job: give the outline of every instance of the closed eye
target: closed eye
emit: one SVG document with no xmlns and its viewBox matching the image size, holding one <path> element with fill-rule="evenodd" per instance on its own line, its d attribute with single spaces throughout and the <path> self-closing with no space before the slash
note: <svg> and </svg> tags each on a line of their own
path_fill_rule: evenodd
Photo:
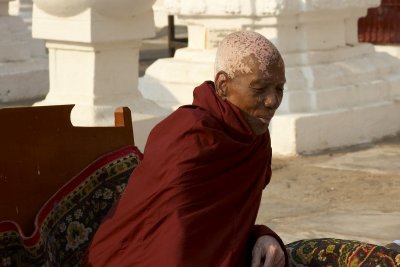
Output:
<svg viewBox="0 0 400 267">
<path fill-rule="evenodd" d="M 269 86 L 264 86 L 266 87 L 252 87 L 253 91 L 256 93 L 265 93 L 269 88 L 273 88 Z M 284 91 L 284 87 L 283 85 L 281 86 L 276 86 L 275 89 L 277 92 L 283 93 Z"/>
<path fill-rule="evenodd" d="M 263 87 L 259 88 L 252 88 L 254 93 L 258 95 L 260 94 L 264 94 L 268 89 L 268 87 Z"/>
<path fill-rule="evenodd" d="M 284 86 L 283 85 L 281 86 L 277 86 L 276 89 L 278 92 L 282 92 L 283 94 L 284 90 Z"/>
<path fill-rule="evenodd" d="M 255 89 L 261 89 L 269 87 L 272 84 L 267 80 L 255 80 L 250 83 L 249 87 Z"/>
</svg>

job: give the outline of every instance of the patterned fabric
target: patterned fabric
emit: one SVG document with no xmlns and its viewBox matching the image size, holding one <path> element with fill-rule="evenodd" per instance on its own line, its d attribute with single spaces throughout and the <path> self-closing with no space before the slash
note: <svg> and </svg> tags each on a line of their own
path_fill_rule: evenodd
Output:
<svg viewBox="0 0 400 267">
<path fill-rule="evenodd" d="M 49 266 L 53 267 L 60 266 L 79 266 L 89 244 L 101 221 L 113 204 L 117 201 L 124 190 L 130 175 L 141 159 L 141 154 L 137 148 L 129 146 L 102 157 L 91 164 L 84 170 L 61 188 L 41 209 L 35 219 L 36 230 L 31 237 L 24 237 L 19 228 L 14 222 L 6 221 L 0 222 L 0 267 Z"/>
<path fill-rule="evenodd" d="M 302 240 L 291 243 L 286 246 L 289 256 L 290 266 L 302 267 L 305 266 L 315 267 L 313 266 L 340 267 L 350 266 L 353 267 L 370 267 L 374 266 L 385 267 L 400 267 L 400 252 L 383 247 L 356 241 L 345 240 L 329 238 L 321 239 Z"/>
</svg>

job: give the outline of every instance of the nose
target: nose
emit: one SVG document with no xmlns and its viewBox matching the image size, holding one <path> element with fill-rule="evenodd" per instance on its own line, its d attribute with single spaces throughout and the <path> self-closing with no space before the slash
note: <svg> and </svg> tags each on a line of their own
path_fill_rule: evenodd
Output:
<svg viewBox="0 0 400 267">
<path fill-rule="evenodd" d="M 269 108 L 270 109 L 274 109 L 274 110 L 278 108 L 280 104 L 281 100 L 279 94 L 275 91 L 277 90 L 270 90 L 270 92 L 266 95 L 264 99 L 264 103 L 265 107 Z"/>
</svg>

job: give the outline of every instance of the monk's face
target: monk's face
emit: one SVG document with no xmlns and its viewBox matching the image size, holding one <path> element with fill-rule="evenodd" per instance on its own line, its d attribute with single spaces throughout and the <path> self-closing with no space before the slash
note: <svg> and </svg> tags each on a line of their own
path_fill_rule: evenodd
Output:
<svg viewBox="0 0 400 267">
<path fill-rule="evenodd" d="M 226 77 L 217 75 L 216 84 L 218 94 L 236 106 L 241 110 L 244 117 L 253 131 L 257 135 L 263 134 L 267 131 L 270 122 L 282 100 L 285 81 L 285 72 L 283 60 L 281 58 L 273 64 L 268 64 L 261 72 L 258 62 L 256 65 L 254 59 L 250 58 L 248 64 L 251 71 L 244 73 L 235 73 L 234 78 L 229 78 L 224 72 L 220 73 Z M 223 79 L 226 83 L 219 83 L 218 78 Z"/>
</svg>

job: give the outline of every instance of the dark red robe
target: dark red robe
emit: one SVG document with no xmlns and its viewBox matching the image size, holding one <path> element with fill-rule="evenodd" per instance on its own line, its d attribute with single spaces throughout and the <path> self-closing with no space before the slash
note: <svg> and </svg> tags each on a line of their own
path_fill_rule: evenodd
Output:
<svg viewBox="0 0 400 267">
<path fill-rule="evenodd" d="M 271 175 L 271 149 L 269 133 L 257 137 L 253 134 L 238 108 L 217 96 L 212 82 L 205 82 L 194 90 L 194 104 L 181 107 L 156 126 L 150 134 L 145 148 L 143 161 L 135 170 L 121 199 L 99 228 L 94 238 L 88 254 L 88 263 L 95 267 L 109 266 L 122 267 L 126 266 L 153 267 L 201 267 L 239 267 L 250 266 L 251 250 L 257 237 L 264 234 L 275 236 L 283 247 L 282 242 L 276 234 L 267 227 L 254 225 L 259 207 L 263 189 L 269 182 Z"/>
</svg>

